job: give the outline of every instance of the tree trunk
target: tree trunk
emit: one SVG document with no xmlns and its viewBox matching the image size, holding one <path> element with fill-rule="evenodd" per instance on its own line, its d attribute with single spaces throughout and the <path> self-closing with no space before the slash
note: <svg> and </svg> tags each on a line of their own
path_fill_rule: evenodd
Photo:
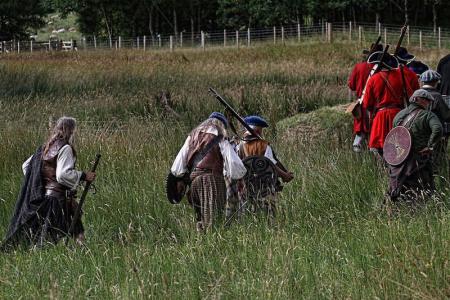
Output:
<svg viewBox="0 0 450 300">
<path fill-rule="evenodd" d="M 151 36 L 152 44 L 153 46 L 154 42 L 154 37 L 153 20 L 153 5 L 152 5 L 148 12 L 149 17 L 148 24 L 148 28 Z"/>
<path fill-rule="evenodd" d="M 404 13 L 405 23 L 407 24 L 409 23 L 408 8 L 408 0 L 404 0 Z"/>
<path fill-rule="evenodd" d="M 177 40 L 178 36 L 178 31 L 177 14 L 175 8 L 173 10 L 173 16 L 174 32 L 175 40 Z"/>
<path fill-rule="evenodd" d="M 434 0 L 433 3 L 432 7 L 433 21 L 433 30 L 435 36 L 437 29 L 437 14 L 436 7 L 438 3 L 438 1 Z"/>
</svg>

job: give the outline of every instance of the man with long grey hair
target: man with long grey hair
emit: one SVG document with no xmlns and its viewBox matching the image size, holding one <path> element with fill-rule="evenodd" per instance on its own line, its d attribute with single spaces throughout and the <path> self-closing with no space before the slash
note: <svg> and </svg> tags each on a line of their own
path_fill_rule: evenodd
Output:
<svg viewBox="0 0 450 300">
<path fill-rule="evenodd" d="M 93 182 L 97 174 L 90 172 L 83 172 L 75 169 L 76 153 L 73 143 L 76 130 L 76 119 L 69 117 L 61 117 L 57 122 L 45 144 L 39 148 L 35 154 L 25 161 L 22 167 L 25 178 L 16 205 L 16 209 L 6 237 L 6 244 L 14 244 L 18 242 L 24 237 L 33 244 L 42 246 L 47 241 L 55 243 L 67 235 L 75 211 L 78 205 L 74 198 L 76 187 L 83 181 Z M 78 244 L 84 243 L 84 229 L 80 219 L 78 220 L 74 230 L 71 234 Z"/>
<path fill-rule="evenodd" d="M 210 228 L 213 222 L 214 215 L 218 210 L 222 209 L 225 203 L 225 195 L 226 191 L 224 177 L 224 175 L 234 180 L 242 178 L 246 173 L 246 169 L 241 160 L 230 143 L 227 139 L 227 131 L 228 121 L 224 115 L 215 111 L 210 115 L 208 119 L 192 130 L 178 154 L 171 168 L 171 173 L 177 177 L 183 177 L 186 173 L 190 173 L 191 186 L 188 197 L 190 202 L 196 212 L 197 230 L 200 231 Z"/>
</svg>

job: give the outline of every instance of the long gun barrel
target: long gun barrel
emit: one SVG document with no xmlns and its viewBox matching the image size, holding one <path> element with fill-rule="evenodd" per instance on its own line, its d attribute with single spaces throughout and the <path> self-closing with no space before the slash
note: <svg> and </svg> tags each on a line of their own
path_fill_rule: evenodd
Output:
<svg viewBox="0 0 450 300">
<path fill-rule="evenodd" d="M 210 86 L 209 90 L 220 103 L 225 106 L 225 107 L 241 124 L 246 129 L 254 136 L 260 139 L 262 139 L 262 137 L 254 131 L 252 127 L 248 125 L 240 115 L 235 111 L 231 105 L 227 103 L 227 101 L 212 88 Z"/>
<path fill-rule="evenodd" d="M 72 220 L 71 224 L 68 231 L 68 235 L 71 236 L 75 227 L 76 224 L 80 218 L 82 209 L 84 203 L 88 192 L 91 186 L 92 182 L 86 182 L 81 198 L 73 217 Z M 100 161 L 101 155 L 97 154 L 93 165 L 91 169 L 92 172 L 95 172 Z"/>
<path fill-rule="evenodd" d="M 226 109 L 241 123 L 244 128 L 248 130 L 252 135 L 262 140 L 262 137 L 254 131 L 252 127 L 247 124 L 244 120 L 233 108 L 227 101 L 212 88 L 210 86 L 209 90 L 220 103 L 225 106 Z M 279 160 L 275 158 L 278 163 L 279 168 L 286 172 L 288 172 L 286 168 L 284 166 Z"/>
<path fill-rule="evenodd" d="M 397 55 L 400 48 L 405 35 L 408 27 L 406 23 L 404 23 L 406 24 L 402 27 L 400 36 L 395 49 L 394 54 L 395 55 Z"/>
</svg>

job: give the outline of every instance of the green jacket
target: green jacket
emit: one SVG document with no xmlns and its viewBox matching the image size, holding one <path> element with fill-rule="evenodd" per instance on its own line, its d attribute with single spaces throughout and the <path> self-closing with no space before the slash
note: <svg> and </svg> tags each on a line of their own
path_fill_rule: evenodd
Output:
<svg viewBox="0 0 450 300">
<path fill-rule="evenodd" d="M 394 119 L 394 127 L 401 125 L 402 121 L 411 113 L 417 109 L 421 110 L 416 117 L 412 123 L 409 127 L 412 138 L 412 152 L 416 153 L 426 147 L 432 148 L 438 142 L 442 136 L 443 130 L 442 124 L 436 114 L 430 111 L 424 109 L 420 106 L 415 103 L 411 103 L 408 107 L 399 112 Z"/>
<path fill-rule="evenodd" d="M 435 98 L 436 102 L 435 101 L 435 106 L 432 111 L 436 114 L 442 123 L 446 122 L 450 122 L 450 109 L 447 105 L 443 99 L 441 94 L 437 89 L 433 88 L 430 86 L 425 86 L 422 88 L 431 93 L 431 95 Z"/>
</svg>

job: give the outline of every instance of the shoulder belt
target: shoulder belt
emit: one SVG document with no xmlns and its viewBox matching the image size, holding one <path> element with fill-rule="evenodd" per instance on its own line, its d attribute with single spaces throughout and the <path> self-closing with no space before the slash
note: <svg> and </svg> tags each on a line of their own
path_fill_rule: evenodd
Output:
<svg viewBox="0 0 450 300">
<path fill-rule="evenodd" d="M 411 129 L 412 126 L 414 122 L 418 115 L 423 109 L 419 108 L 417 108 L 409 114 L 408 115 L 401 123 L 400 125 L 406 127 L 408 130 Z"/>
</svg>

